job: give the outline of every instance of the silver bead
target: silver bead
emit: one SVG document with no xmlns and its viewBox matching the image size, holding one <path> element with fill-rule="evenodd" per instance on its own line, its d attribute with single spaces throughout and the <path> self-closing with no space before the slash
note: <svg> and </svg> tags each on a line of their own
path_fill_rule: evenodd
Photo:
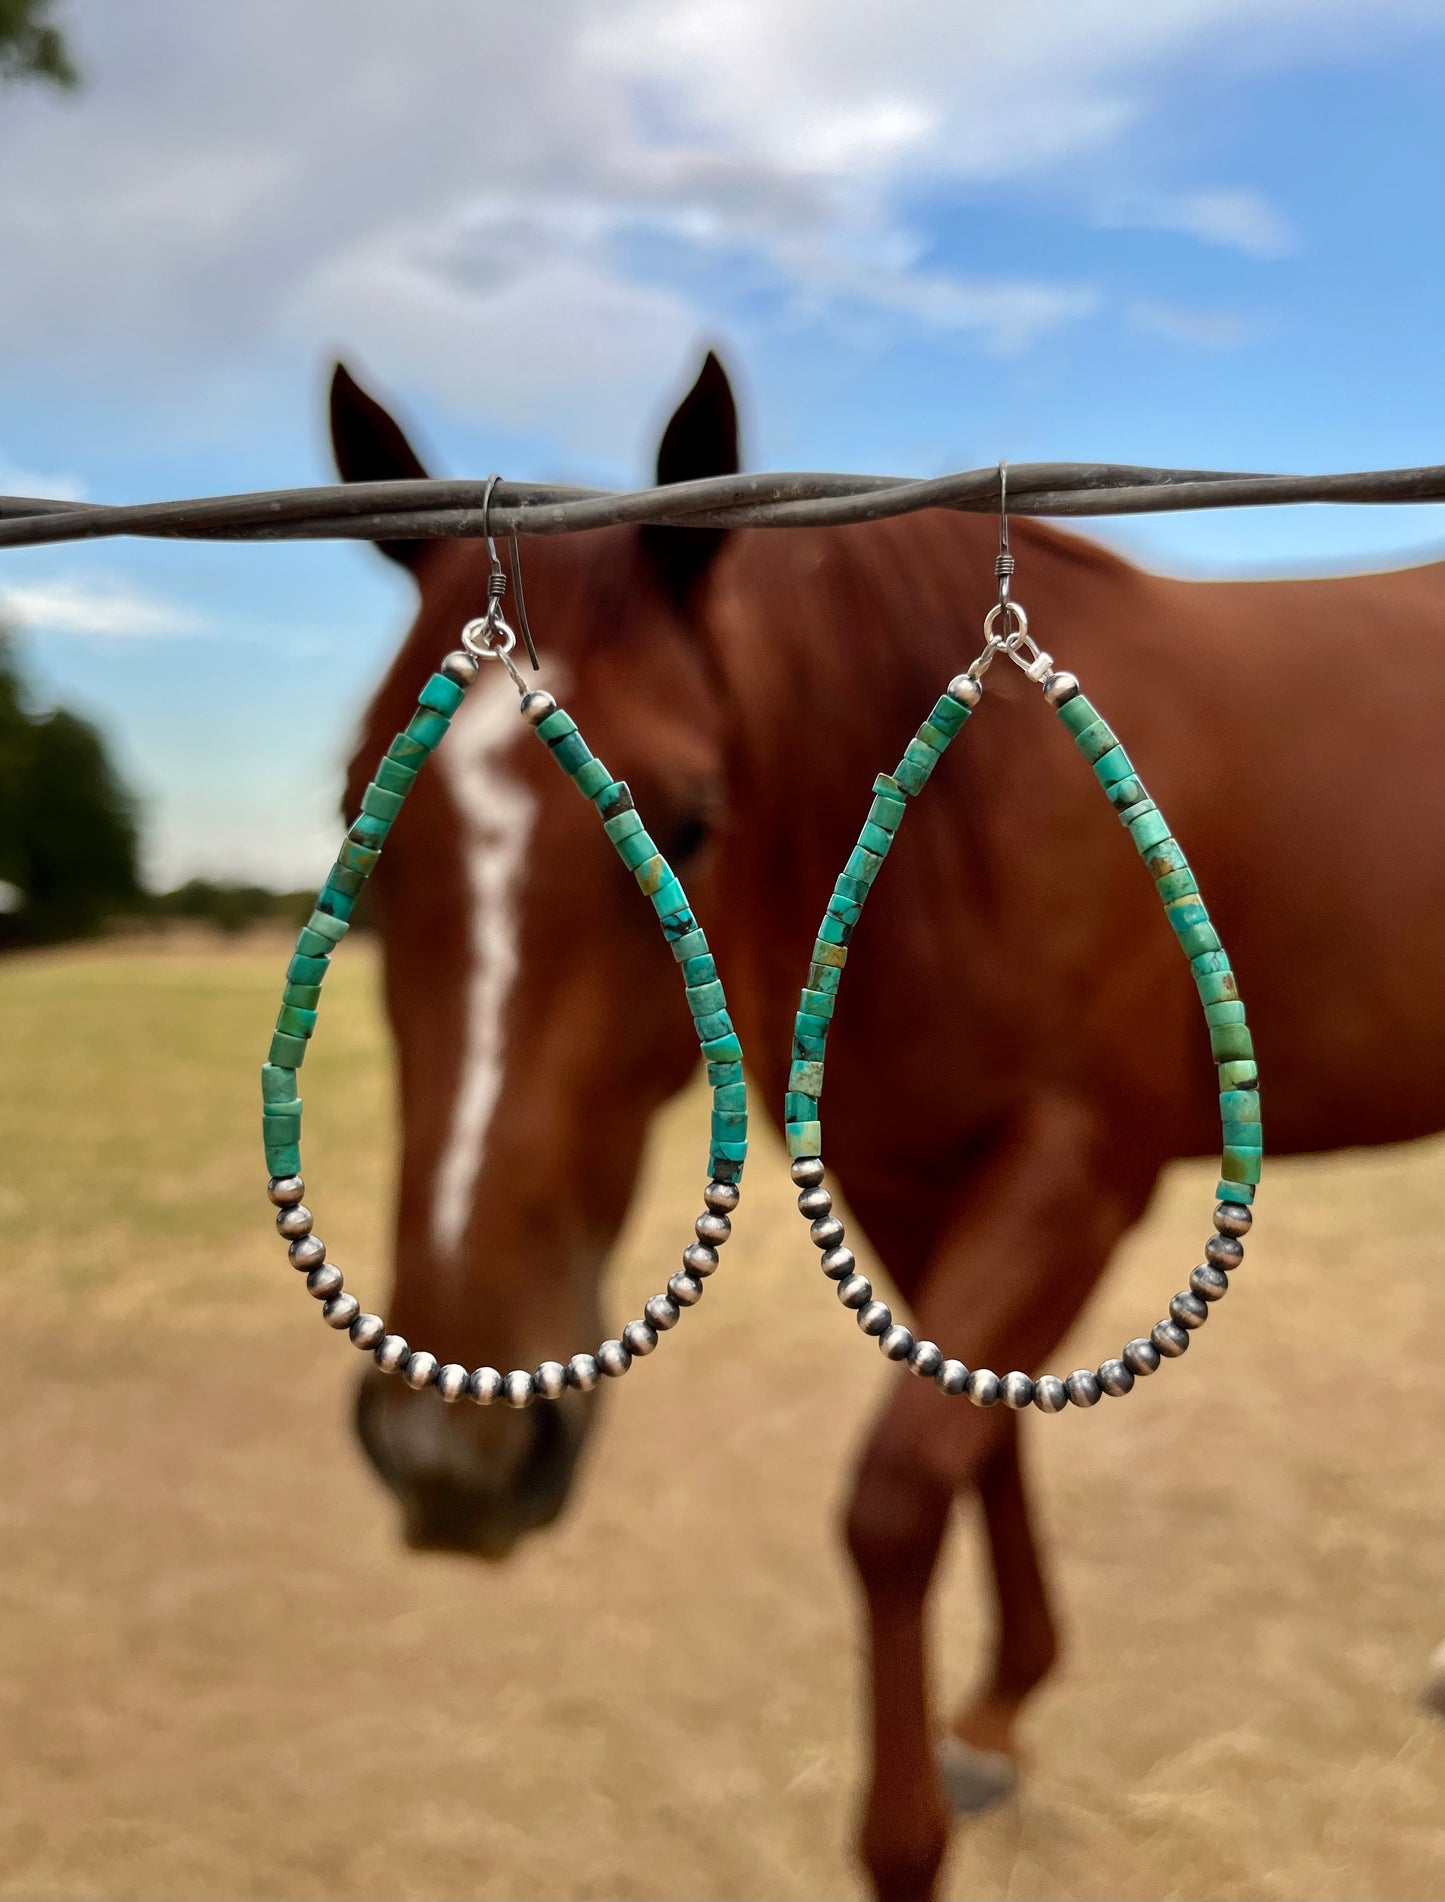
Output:
<svg viewBox="0 0 1445 1902">
<path fill-rule="evenodd" d="M 821 1250 L 828 1250 L 835 1247 L 843 1241 L 845 1232 L 842 1222 L 831 1214 L 811 1221 L 809 1233 L 813 1244 Z"/>
<path fill-rule="evenodd" d="M 288 1241 L 302 1238 L 310 1234 L 314 1219 L 311 1211 L 302 1203 L 279 1208 L 276 1220 L 277 1231 Z"/>
<path fill-rule="evenodd" d="M 798 1157 L 792 1161 L 790 1170 L 792 1181 L 800 1188 L 815 1187 L 824 1181 L 825 1169 L 822 1159 L 817 1157 Z"/>
<path fill-rule="evenodd" d="M 1193 1329 L 1202 1325 L 1207 1318 L 1208 1310 L 1206 1303 L 1195 1294 L 1182 1290 L 1171 1300 L 1169 1312 L 1172 1319 L 1182 1327 Z"/>
<path fill-rule="evenodd" d="M 557 709 L 557 703 L 553 696 L 543 690 L 533 689 L 521 696 L 520 711 L 523 718 L 529 725 L 537 726 Z"/>
<path fill-rule="evenodd" d="M 269 1178 L 267 1192 L 271 1203 L 278 1207 L 288 1207 L 300 1202 L 305 1194 L 305 1186 L 303 1178 L 298 1174 L 290 1176 L 275 1177 Z"/>
<path fill-rule="evenodd" d="M 1152 1328 L 1150 1340 L 1164 1358 L 1175 1358 L 1181 1356 L 1189 1346 L 1190 1335 L 1174 1320 L 1162 1320 Z"/>
<path fill-rule="evenodd" d="M 360 1350 L 369 1351 L 375 1347 L 385 1334 L 385 1324 L 383 1318 L 373 1313 L 360 1313 L 352 1321 L 349 1328 L 350 1339 Z"/>
<path fill-rule="evenodd" d="M 1045 1375 L 1037 1378 L 1034 1384 L 1033 1402 L 1036 1408 L 1047 1414 L 1055 1414 L 1063 1410 L 1068 1401 L 1068 1393 L 1064 1382 L 1056 1376 Z"/>
<path fill-rule="evenodd" d="M 414 1390 L 420 1391 L 433 1383 L 439 1367 L 437 1357 L 428 1351 L 418 1350 L 409 1355 L 401 1371 L 404 1382 Z"/>
<path fill-rule="evenodd" d="M 632 1357 L 643 1357 L 653 1352 L 658 1344 L 658 1334 L 656 1328 L 647 1321 L 639 1319 L 631 1322 L 623 1329 L 621 1338 Z"/>
<path fill-rule="evenodd" d="M 657 1331 L 667 1331 L 676 1325 L 681 1311 L 678 1303 L 667 1294 L 656 1294 L 649 1298 L 644 1307 L 644 1315 L 647 1322 Z"/>
<path fill-rule="evenodd" d="M 737 1208 L 740 1198 L 740 1190 L 736 1184 L 710 1180 L 704 1191 L 704 1201 L 707 1209 L 724 1214 L 730 1214 Z"/>
<path fill-rule="evenodd" d="M 1244 1258 L 1244 1250 L 1240 1240 L 1232 1236 L 1216 1234 L 1206 1242 L 1204 1250 L 1205 1261 L 1225 1271 L 1232 1271 L 1240 1267 Z"/>
<path fill-rule="evenodd" d="M 536 1393 L 539 1398 L 550 1401 L 557 1400 L 567 1387 L 567 1369 L 563 1364 L 554 1360 L 545 1360 L 539 1364 L 533 1377 Z"/>
<path fill-rule="evenodd" d="M 1011 1371 L 1003 1377 L 1001 1385 L 1001 1398 L 1006 1406 L 1015 1410 L 1021 1410 L 1031 1405 L 1034 1397 L 1035 1383 L 1031 1377 L 1019 1371 Z"/>
<path fill-rule="evenodd" d="M 307 1291 L 316 1299 L 326 1301 L 343 1290 L 343 1276 L 341 1270 L 333 1263 L 324 1263 L 308 1271 L 306 1282 Z"/>
<path fill-rule="evenodd" d="M 299 1271 L 306 1272 L 326 1261 L 326 1248 L 324 1242 L 312 1233 L 292 1241 L 288 1249 L 288 1257 L 292 1266 Z"/>
<path fill-rule="evenodd" d="M 464 688 L 471 686 L 480 672 L 480 663 L 475 657 L 464 649 L 456 649 L 446 654 L 439 665 L 438 670 L 445 678 Z"/>
<path fill-rule="evenodd" d="M 853 1273 L 856 1267 L 856 1258 L 853 1251 L 844 1245 L 824 1251 L 820 1259 L 820 1265 L 824 1273 L 832 1279 L 840 1280 Z"/>
<path fill-rule="evenodd" d="M 533 1376 L 525 1370 L 515 1369 L 506 1374 L 503 1381 L 503 1396 L 508 1406 L 519 1410 L 531 1406 L 535 1397 Z"/>
<path fill-rule="evenodd" d="M 965 672 L 957 676 L 948 682 L 947 694 L 958 703 L 971 709 L 977 707 L 981 700 L 983 692 L 982 683 Z"/>
<path fill-rule="evenodd" d="M 717 1247 L 724 1245 L 731 1235 L 731 1223 L 727 1214 L 708 1210 L 698 1217 L 694 1228 L 699 1241 Z"/>
<path fill-rule="evenodd" d="M 493 1401 L 502 1399 L 502 1375 L 494 1368 L 473 1368 L 466 1378 L 466 1396 L 480 1407 L 490 1407 Z"/>
<path fill-rule="evenodd" d="M 501 1397 L 504 1384 L 502 1375 L 495 1367 L 484 1365 L 472 1370 L 467 1381 L 467 1392 L 470 1399 L 479 1406 L 489 1406 Z"/>
<path fill-rule="evenodd" d="M 832 1197 L 826 1186 L 820 1184 L 802 1190 L 797 1197 L 797 1205 L 801 1215 L 810 1220 L 826 1216 L 832 1211 Z"/>
<path fill-rule="evenodd" d="M 679 1271 L 670 1278 L 667 1284 L 667 1291 L 673 1301 L 681 1307 L 689 1307 L 696 1304 L 702 1298 L 704 1287 L 701 1279 L 686 1271 Z"/>
<path fill-rule="evenodd" d="M 685 1247 L 682 1258 L 685 1270 L 701 1278 L 709 1276 L 717 1269 L 719 1257 L 716 1249 L 707 1243 L 696 1241 Z"/>
<path fill-rule="evenodd" d="M 942 1350 L 931 1340 L 920 1340 L 913 1343 L 907 1355 L 909 1370 L 920 1378 L 932 1378 L 941 1366 L 943 1361 Z"/>
<path fill-rule="evenodd" d="M 375 1348 L 375 1363 L 386 1373 L 397 1371 L 407 1358 L 410 1352 L 409 1344 L 404 1337 L 396 1334 L 384 1333 Z"/>
<path fill-rule="evenodd" d="M 840 1301 L 845 1307 L 857 1309 L 867 1304 L 872 1298 L 872 1286 L 867 1277 L 855 1273 L 843 1279 L 837 1286 L 837 1294 Z"/>
<path fill-rule="evenodd" d="M 1048 675 L 1043 684 L 1044 697 L 1050 705 L 1057 708 L 1076 696 L 1080 689 L 1080 683 L 1071 673 L 1059 671 Z"/>
<path fill-rule="evenodd" d="M 329 1326 L 338 1329 L 349 1328 L 359 1313 L 359 1303 L 354 1295 L 343 1292 L 333 1296 L 324 1303 L 323 1318 Z"/>
<path fill-rule="evenodd" d="M 1001 1383 L 997 1374 L 986 1368 L 972 1371 L 967 1377 L 966 1390 L 969 1398 L 975 1406 L 987 1408 L 996 1404 L 1001 1395 Z"/>
<path fill-rule="evenodd" d="M 620 1339 L 608 1339 L 600 1345 L 596 1357 L 601 1373 L 611 1378 L 620 1378 L 631 1366 L 632 1354 Z"/>
<path fill-rule="evenodd" d="M 887 1359 L 895 1361 L 906 1360 L 911 1353 L 914 1343 L 912 1332 L 905 1325 L 893 1323 L 878 1336 L 880 1350 Z"/>
<path fill-rule="evenodd" d="M 1096 1375 L 1091 1370 L 1082 1369 L 1073 1371 L 1065 1380 L 1064 1384 L 1069 1400 L 1073 1405 L 1083 1408 L 1091 1407 L 1097 1403 L 1101 1396 L 1100 1384 Z"/>
<path fill-rule="evenodd" d="M 1101 1362 L 1097 1370 L 1097 1379 L 1104 1393 L 1120 1398 L 1131 1391 L 1135 1383 L 1135 1375 L 1122 1358 L 1114 1357 Z"/>
<path fill-rule="evenodd" d="M 437 1391 L 444 1402 L 451 1404 L 460 1400 L 468 1389 L 468 1370 L 458 1363 L 447 1363 L 438 1368 L 434 1383 Z"/>
<path fill-rule="evenodd" d="M 1229 1286 L 1228 1277 L 1221 1268 L 1208 1263 L 1197 1265 L 1191 1272 L 1189 1286 L 1192 1292 L 1207 1302 L 1217 1301 L 1227 1293 Z"/>
<path fill-rule="evenodd" d="M 1252 1210 L 1245 1204 L 1221 1202 L 1215 1208 L 1213 1220 L 1216 1230 L 1222 1234 L 1241 1238 L 1252 1226 Z"/>
<path fill-rule="evenodd" d="M 882 1301 L 875 1300 L 865 1303 L 856 1313 L 856 1319 L 861 1331 L 871 1336 L 881 1336 L 892 1324 L 892 1316 L 890 1308 Z"/>
<path fill-rule="evenodd" d="M 946 1358 L 936 1370 L 934 1376 L 935 1385 L 946 1395 L 955 1396 L 965 1393 L 969 1375 L 969 1371 L 964 1363 L 956 1359 Z"/>
<path fill-rule="evenodd" d="M 1125 1345 L 1122 1356 L 1125 1365 L 1138 1377 L 1146 1376 L 1158 1369 L 1161 1357 L 1159 1349 L 1151 1340 L 1144 1338 L 1135 1338 Z"/>
<path fill-rule="evenodd" d="M 581 1392 L 592 1392 L 599 1383 L 601 1372 L 597 1357 L 586 1353 L 579 1353 L 572 1356 L 567 1364 L 567 1379 L 570 1386 Z"/>
</svg>

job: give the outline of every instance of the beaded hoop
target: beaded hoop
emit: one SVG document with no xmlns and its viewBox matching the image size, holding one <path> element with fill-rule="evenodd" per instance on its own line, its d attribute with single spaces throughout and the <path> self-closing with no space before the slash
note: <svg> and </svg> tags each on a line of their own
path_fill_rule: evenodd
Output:
<svg viewBox="0 0 1445 1902">
<path fill-rule="evenodd" d="M 867 822 L 828 903 L 797 1015 L 785 1119 L 798 1205 L 840 1300 L 885 1353 L 950 1395 L 967 1394 L 974 1403 L 1058 1413 L 1068 1404 L 1091 1408 L 1103 1394 L 1124 1395 L 1165 1358 L 1179 1357 L 1229 1286 L 1228 1274 L 1241 1265 L 1262 1158 L 1258 1081 L 1251 1037 L 1233 973 L 1186 859 L 1113 732 L 1068 673 L 1056 673 L 1028 636 L 1026 615 L 1005 595 L 985 624 L 989 644 L 971 669 L 954 679 L 910 742 L 894 772 L 877 776 Z M 896 1321 L 857 1267 L 824 1182 L 820 1112 L 826 1040 L 853 929 L 908 806 L 982 698 L 981 678 L 997 652 L 1006 652 L 1042 689 L 1101 784 L 1152 876 L 1197 985 L 1219 1074 L 1224 1156 L 1212 1234 L 1185 1290 L 1174 1296 L 1167 1317 L 1094 1370 L 1078 1369 L 1067 1377 L 972 1369 Z M 998 638 L 993 628 L 1001 610 L 1014 618 L 1010 633 Z"/>
<path fill-rule="evenodd" d="M 278 1209 L 276 1224 L 326 1321 L 417 1391 L 432 1385 L 448 1403 L 466 1395 L 482 1406 L 501 1399 L 515 1408 L 595 1388 L 601 1376 L 619 1377 L 700 1299 L 730 1232 L 747 1148 L 747 1110 L 741 1048 L 706 939 L 678 880 L 643 826 L 628 788 L 592 755 L 573 721 L 548 693 L 528 690 L 509 659 L 513 636 L 499 612 L 500 589 L 486 617 L 463 631 L 464 648 L 447 655 L 420 693 L 416 714 L 387 750 L 296 945 L 268 1058 L 262 1070 L 263 1130 L 270 1200 Z M 520 712 L 601 818 L 605 832 L 651 902 L 681 972 L 712 1089 L 712 1139 L 704 1208 L 678 1270 L 619 1336 L 565 1362 L 543 1361 L 534 1372 L 443 1364 L 431 1352 L 414 1349 L 348 1293 L 302 1199 L 298 1074 L 316 1023 L 323 980 L 364 885 L 421 767 L 440 742 L 479 671 L 479 656 L 501 659 L 521 695 Z"/>
</svg>

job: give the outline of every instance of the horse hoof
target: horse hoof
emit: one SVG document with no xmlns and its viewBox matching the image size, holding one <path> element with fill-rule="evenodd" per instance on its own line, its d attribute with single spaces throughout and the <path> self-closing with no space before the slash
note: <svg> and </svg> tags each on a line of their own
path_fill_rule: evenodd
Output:
<svg viewBox="0 0 1445 1902">
<path fill-rule="evenodd" d="M 1445 1721 L 1445 1644 L 1442 1644 L 1433 1655 L 1418 1700 L 1425 1711 Z"/>
<path fill-rule="evenodd" d="M 938 1763 L 951 1811 L 956 1817 L 977 1816 L 1007 1801 L 1015 1792 L 1018 1779 L 1017 1767 L 1013 1759 L 1003 1752 L 973 1746 L 952 1735 L 946 1735 L 938 1746 Z"/>
</svg>

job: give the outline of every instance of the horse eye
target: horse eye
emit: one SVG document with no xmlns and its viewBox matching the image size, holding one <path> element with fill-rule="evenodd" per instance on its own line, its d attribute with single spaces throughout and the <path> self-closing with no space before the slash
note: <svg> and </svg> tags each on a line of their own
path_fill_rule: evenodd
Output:
<svg viewBox="0 0 1445 1902">
<path fill-rule="evenodd" d="M 692 817 L 679 823 L 668 835 L 663 846 L 664 856 L 674 864 L 680 865 L 695 857 L 707 842 L 710 835 L 709 823 L 699 817 Z"/>
</svg>

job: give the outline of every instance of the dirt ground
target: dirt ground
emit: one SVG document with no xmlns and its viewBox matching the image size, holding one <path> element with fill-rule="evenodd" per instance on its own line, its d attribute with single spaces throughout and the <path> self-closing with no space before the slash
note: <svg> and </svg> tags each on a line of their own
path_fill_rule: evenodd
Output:
<svg viewBox="0 0 1445 1902">
<path fill-rule="evenodd" d="M 858 1627 L 833 1528 L 857 1438 L 890 1375 L 825 1296 L 790 1207 L 784 1172 L 759 1154 L 738 1235 L 700 1313 L 614 1396 L 566 1521 L 502 1569 L 407 1555 L 349 1434 L 349 1387 L 360 1358 L 322 1327 L 276 1247 L 256 1178 L 254 1073 L 281 967 L 275 946 L 139 945 L 13 960 L 0 969 L 3 1327 L 0 1331 L 0 1895 L 12 1897 L 833 1898 L 859 1892 L 847 1845 L 858 1770 Z M 1445 1893 L 1445 1732 L 1415 1702 L 1433 1648 L 1445 1635 L 1445 1144 L 1271 1167 L 1248 1269 L 1187 1360 L 1119 1404 L 1033 1423 L 1032 1450 L 1069 1641 L 1065 1663 L 1030 1718 L 1030 1774 L 1017 1802 L 958 1833 L 946 1885 L 955 1898 L 1433 1898 Z M 328 1241 L 366 1299 L 383 1296 L 388 1098 L 370 961 L 351 948 L 334 973 L 322 1043 L 308 1069 L 308 1173 Z M 1213 1171 L 1180 1168 L 1060 1367 L 1093 1360 L 1157 1317 L 1203 1239 Z M 639 1210 L 616 1265 L 616 1311 L 658 1279 L 694 1209 L 704 1112 L 694 1097 L 660 1125 Z M 960 1525 L 934 1610 L 945 1695 L 963 1690 L 986 1630 L 970 1527 Z M 784 1292 L 800 1336 L 767 1359 L 743 1346 L 744 1309 L 762 1289 Z"/>
</svg>

